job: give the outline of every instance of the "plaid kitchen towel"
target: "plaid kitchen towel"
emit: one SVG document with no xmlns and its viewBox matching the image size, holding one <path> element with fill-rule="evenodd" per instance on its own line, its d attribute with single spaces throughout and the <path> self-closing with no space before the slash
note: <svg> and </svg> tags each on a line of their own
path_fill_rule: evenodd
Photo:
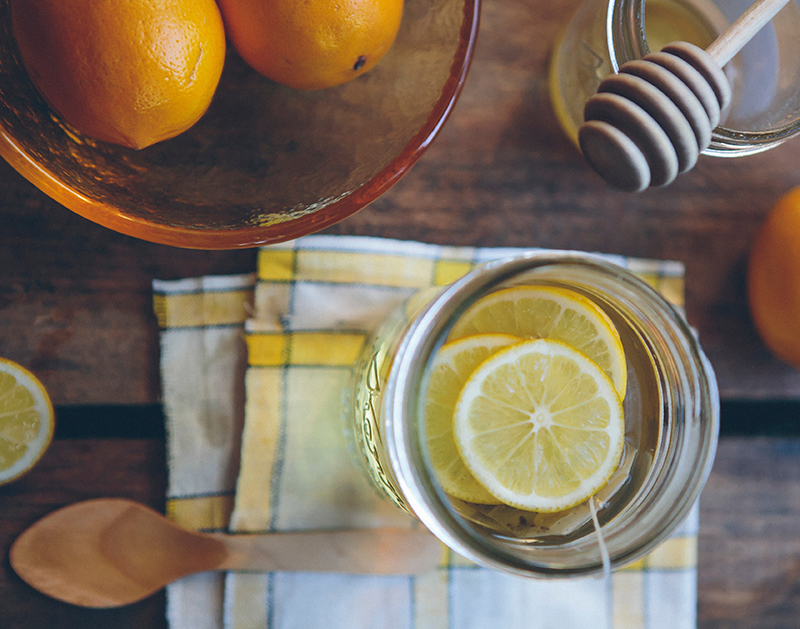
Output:
<svg viewBox="0 0 800 629">
<path fill-rule="evenodd" d="M 244 322 L 252 313 L 255 274 L 232 276 L 217 276 L 153 282 L 155 312 L 161 329 L 160 348 L 162 395 L 166 420 L 168 471 L 167 515 L 185 528 L 209 531 L 226 531 L 233 504 L 244 417 L 244 378 L 246 367 L 246 352 L 243 330 Z M 201 573 L 170 584 L 167 589 L 167 614 L 171 627 L 191 627 L 195 629 L 216 629 L 222 625 L 223 574 Z"/>
<path fill-rule="evenodd" d="M 480 262 L 519 253 L 519 249 L 449 247 L 362 237 L 310 236 L 259 250 L 256 287 L 250 292 L 250 278 L 236 277 L 240 319 L 225 324 L 230 334 L 246 341 L 246 367 L 240 344 L 232 344 L 224 371 L 232 378 L 209 389 L 210 380 L 187 375 L 189 370 L 213 374 L 221 371 L 196 356 L 210 357 L 205 330 L 220 327 L 219 323 L 197 324 L 196 348 L 183 360 L 162 361 L 165 406 L 169 424 L 169 514 L 187 527 L 213 529 L 224 527 L 228 515 L 234 533 L 346 527 L 413 526 L 414 521 L 375 492 L 351 458 L 344 430 L 342 395 L 350 386 L 351 368 L 368 334 L 397 306 L 419 289 L 451 283 Z M 450 554 L 438 571 L 410 577 L 277 573 L 227 573 L 221 622 L 219 577 L 203 574 L 169 586 L 168 611 L 171 629 L 187 627 L 268 628 L 431 628 L 526 627 L 690 628 L 696 625 L 696 557 L 697 509 L 677 532 L 643 561 L 613 574 L 610 589 L 602 579 L 586 578 L 546 582 L 514 577 L 476 566 Z M 230 470 L 239 465 L 232 515 L 230 474 L 210 478 L 196 454 L 208 447 L 206 434 L 198 431 L 200 413 L 181 413 L 182 403 L 230 405 L 230 415 L 214 414 L 215 419 L 231 422 L 224 432 L 233 439 L 239 427 L 236 389 L 243 383 L 246 393 L 240 460 L 230 449 Z M 180 352 L 169 338 L 191 326 L 170 323 L 169 313 L 181 294 L 213 295 L 213 303 L 226 291 L 201 286 L 206 279 L 155 284 L 157 310 L 162 311 L 162 349 Z M 649 281 L 679 307 L 683 305 L 683 266 L 678 263 L 606 256 Z M 183 431 L 202 444 L 188 461 L 176 422 L 186 423 Z M 186 380 L 183 394 L 166 386 L 170 380 Z M 205 388 L 193 397 L 187 389 L 199 385 Z M 189 475 L 194 483 L 183 486 L 176 481 Z M 246 306 L 252 297 L 252 316 Z"/>
</svg>

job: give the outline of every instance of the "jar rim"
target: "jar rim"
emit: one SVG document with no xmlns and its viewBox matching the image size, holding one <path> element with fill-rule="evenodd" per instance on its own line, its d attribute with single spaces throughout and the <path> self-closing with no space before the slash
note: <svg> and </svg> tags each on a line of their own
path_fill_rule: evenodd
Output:
<svg viewBox="0 0 800 629">
<path fill-rule="evenodd" d="M 645 24 L 645 8 L 646 0 L 608 0 L 606 15 L 606 35 L 609 57 L 613 73 L 618 73 L 621 65 L 627 61 L 641 58 L 651 52 L 647 39 Z M 736 157 L 756 154 L 775 147 L 794 136 L 800 132 L 800 114 L 793 121 L 767 129 L 758 131 L 739 130 L 721 125 L 712 130 L 712 137 L 710 146 L 702 152 L 707 155 L 713 155 L 719 157 Z M 723 25 L 719 24 L 717 29 L 721 32 Z"/>
</svg>

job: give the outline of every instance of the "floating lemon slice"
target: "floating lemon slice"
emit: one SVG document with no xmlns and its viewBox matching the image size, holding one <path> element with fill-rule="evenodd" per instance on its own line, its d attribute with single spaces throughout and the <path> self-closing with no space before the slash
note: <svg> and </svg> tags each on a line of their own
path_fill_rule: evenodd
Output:
<svg viewBox="0 0 800 629">
<path fill-rule="evenodd" d="M 522 342 L 521 338 L 503 334 L 482 334 L 464 338 L 443 346 L 433 360 L 426 400 L 426 429 L 432 466 L 443 489 L 451 496 L 470 502 L 482 504 L 498 504 L 499 500 L 491 494 L 477 481 L 464 464 L 458 452 L 453 435 L 453 422 L 454 412 L 459 395 L 465 383 L 476 367 L 500 349 Z"/>
<path fill-rule="evenodd" d="M 473 304 L 455 324 L 448 339 L 452 340 L 480 333 L 503 333 L 531 339 L 548 338 L 562 341 L 583 353 L 603 369 L 611 379 L 620 397 L 624 398 L 627 380 L 627 371 L 624 352 L 619 335 L 611 319 L 589 299 L 571 290 L 547 286 L 520 286 L 506 289 L 490 294 Z"/>
<path fill-rule="evenodd" d="M 622 403 L 611 381 L 597 365 L 580 352 L 559 341 L 542 339 L 520 343 L 499 351 L 481 364 L 467 381 L 459 397 L 454 416 L 454 434 L 458 450 L 468 469 L 487 490 L 505 504 L 530 511 L 549 512 L 567 509 L 586 500 L 605 484 L 619 463 L 624 441 L 624 420 Z"/>
<path fill-rule="evenodd" d="M 39 460 L 51 441 L 54 427 L 54 412 L 49 396 L 41 383 L 34 375 L 16 363 L 0 358 L 0 484 L 8 483 L 25 473 Z"/>
</svg>

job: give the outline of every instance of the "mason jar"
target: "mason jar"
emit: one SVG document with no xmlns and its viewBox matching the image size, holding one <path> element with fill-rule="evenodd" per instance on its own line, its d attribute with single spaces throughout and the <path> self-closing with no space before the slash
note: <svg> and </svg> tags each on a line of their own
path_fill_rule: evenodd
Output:
<svg viewBox="0 0 800 629">
<path fill-rule="evenodd" d="M 719 401 L 715 375 L 693 332 L 680 313 L 652 287 L 628 271 L 595 255 L 566 252 L 538 252 L 487 263 L 444 289 L 423 291 L 394 312 L 371 338 L 355 368 L 349 430 L 358 447 L 363 468 L 386 498 L 417 518 L 450 549 L 481 565 L 535 578 L 597 573 L 604 569 L 604 555 L 613 570 L 641 558 L 672 533 L 694 505 L 711 469 L 718 437 Z M 617 471 L 600 491 L 595 515 L 607 553 L 602 549 L 586 502 L 562 513 L 531 513 L 511 507 L 469 504 L 445 494 L 431 465 L 425 430 L 425 401 L 431 362 L 466 309 L 483 297 L 511 286 L 551 286 L 579 293 L 604 311 L 617 329 L 627 363 L 627 387 L 624 398 L 625 445 Z"/>
<path fill-rule="evenodd" d="M 683 40 L 705 48 L 751 5 L 751 0 L 585 0 L 557 39 L 552 55 L 549 76 L 551 100 L 558 119 L 566 133 L 577 143 L 577 130 L 583 122 L 583 107 L 587 99 L 594 94 L 603 78 L 618 71 L 622 64 L 658 50 L 671 41 Z M 792 0 L 724 68 L 732 87 L 732 103 L 722 114 L 721 124 L 712 132 L 711 145 L 702 153 L 722 157 L 736 157 L 757 153 L 776 146 L 800 132 L 800 12 L 797 1 Z"/>
</svg>

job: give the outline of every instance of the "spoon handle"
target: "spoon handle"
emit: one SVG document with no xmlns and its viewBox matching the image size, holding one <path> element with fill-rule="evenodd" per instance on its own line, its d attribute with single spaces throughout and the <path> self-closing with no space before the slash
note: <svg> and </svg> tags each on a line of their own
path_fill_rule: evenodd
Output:
<svg viewBox="0 0 800 629">
<path fill-rule="evenodd" d="M 208 534 L 213 538 L 223 543 L 228 555 L 216 569 L 223 570 L 338 572 L 360 574 L 413 574 L 435 569 L 442 558 L 443 545 L 429 532 L 421 527 L 412 529 L 394 528 L 343 530 L 231 535 L 221 534 Z"/>
<path fill-rule="evenodd" d="M 706 52 L 722 67 L 729 62 L 760 29 L 767 23 L 787 4 L 788 0 L 758 0 L 747 9 L 728 29 L 706 48 Z"/>
</svg>

